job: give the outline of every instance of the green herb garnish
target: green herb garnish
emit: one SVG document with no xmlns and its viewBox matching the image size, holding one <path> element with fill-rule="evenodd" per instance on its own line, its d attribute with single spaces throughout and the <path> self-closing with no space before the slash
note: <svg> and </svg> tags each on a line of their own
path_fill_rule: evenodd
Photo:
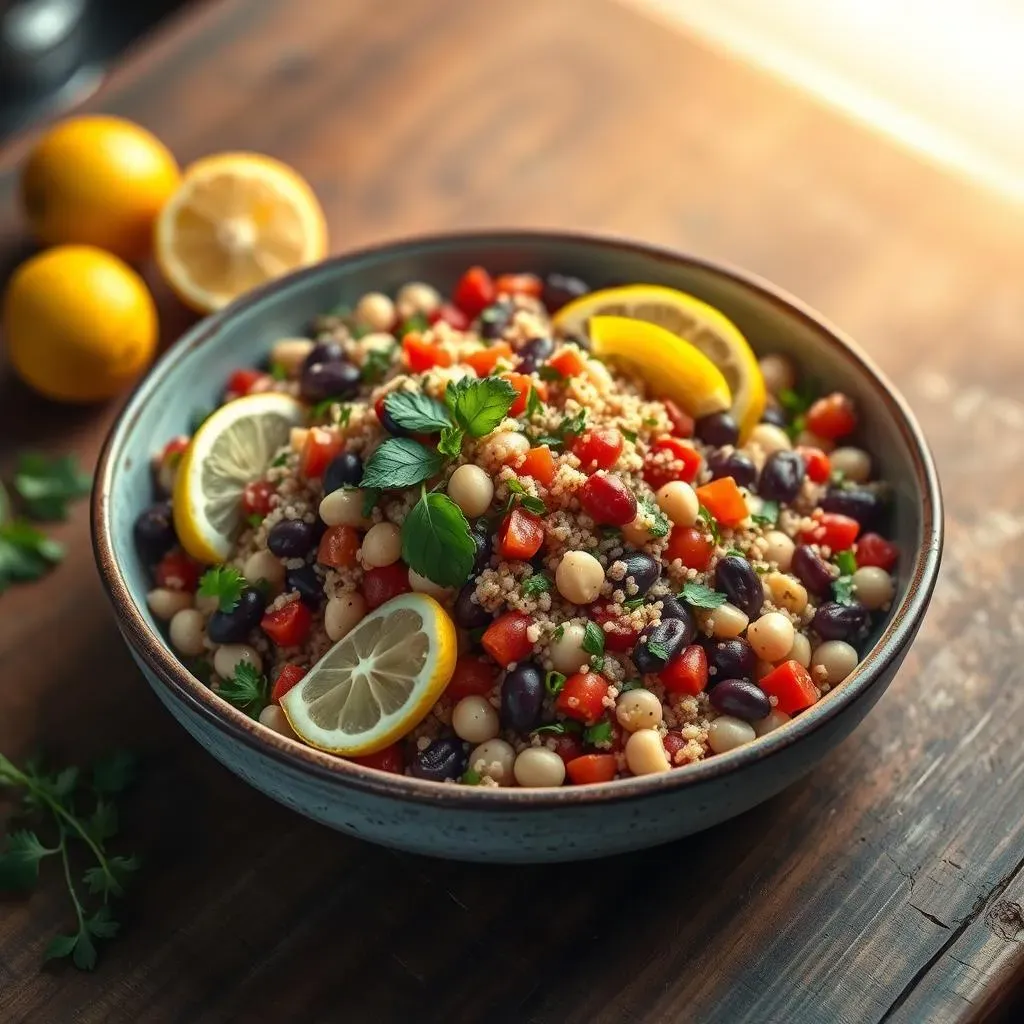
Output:
<svg viewBox="0 0 1024 1024">
<path fill-rule="evenodd" d="M 365 465 L 360 486 L 384 489 L 401 489 L 413 486 L 439 473 L 443 467 L 443 461 L 440 456 L 423 445 L 409 438 L 388 438 L 373 453 Z"/>
<path fill-rule="evenodd" d="M 25 514 L 33 520 L 42 521 L 63 520 L 67 518 L 67 503 L 89 494 L 92 481 L 91 475 L 81 470 L 75 456 L 63 456 L 52 459 L 40 454 L 24 454 L 19 458 L 13 481 L 13 488 L 23 503 Z"/>
<path fill-rule="evenodd" d="M 22 521 L 14 520 L 0 524 L 0 595 L 12 583 L 33 581 L 39 579 L 64 558 L 65 550 L 63 545 L 51 539 L 31 525 Z"/>
<path fill-rule="evenodd" d="M 851 605 L 855 603 L 854 592 L 854 585 L 852 576 L 841 576 L 833 582 L 832 587 L 834 597 L 837 603 L 844 605 Z"/>
<path fill-rule="evenodd" d="M 507 381 L 496 377 L 476 379 L 466 377 L 454 382 L 449 382 L 446 389 L 445 401 L 457 424 L 471 437 L 483 437 L 495 429 L 506 417 L 519 392 Z"/>
<path fill-rule="evenodd" d="M 647 497 L 642 497 L 639 502 L 639 507 L 650 521 L 647 529 L 653 538 L 660 538 L 668 535 L 670 528 L 670 523 L 668 518 L 654 499 Z"/>
<path fill-rule="evenodd" d="M 598 746 L 612 741 L 614 734 L 611 723 L 607 720 L 604 720 L 588 727 L 584 730 L 583 737 L 585 743 L 592 746 Z"/>
<path fill-rule="evenodd" d="M 479 785 L 481 781 L 481 776 L 475 771 L 471 769 L 467 769 L 461 777 L 460 782 L 466 785 Z"/>
<path fill-rule="evenodd" d="M 544 683 L 546 692 L 552 697 L 556 697 L 564 687 L 567 678 L 563 673 L 552 670 L 546 673 Z"/>
<path fill-rule="evenodd" d="M 251 513 L 245 517 L 246 523 L 251 527 L 256 528 L 262 523 L 265 517 L 258 513 Z"/>
<path fill-rule="evenodd" d="M 270 365 L 269 370 L 270 376 L 276 381 L 286 381 L 288 378 L 288 373 L 284 366 L 275 362 Z"/>
<path fill-rule="evenodd" d="M 528 393 L 527 401 L 525 411 L 525 416 L 528 420 L 538 413 L 543 412 L 544 406 L 535 387 L 531 386 Z"/>
<path fill-rule="evenodd" d="M 223 680 L 216 691 L 220 697 L 246 713 L 255 720 L 268 702 L 268 680 L 253 664 L 246 662 L 239 662 L 231 679 Z"/>
<path fill-rule="evenodd" d="M 564 439 L 567 435 L 579 435 L 583 433 L 586 423 L 587 411 L 585 407 L 573 415 L 563 419 L 558 428 L 559 435 Z"/>
<path fill-rule="evenodd" d="M 361 378 L 363 382 L 372 384 L 379 383 L 391 367 L 394 347 L 384 349 L 373 349 L 366 356 L 361 369 Z"/>
<path fill-rule="evenodd" d="M 422 393 L 405 391 L 396 391 L 387 395 L 384 401 L 384 407 L 398 426 L 417 433 L 437 433 L 450 426 L 451 420 L 447 407 L 442 403 Z"/>
<path fill-rule="evenodd" d="M 337 416 L 332 416 L 333 424 L 343 427 L 347 426 L 351 416 L 351 406 L 343 404 L 341 397 L 332 397 L 323 400 L 313 405 L 309 411 L 310 422 L 314 422 L 331 413 L 334 407 L 338 408 Z"/>
<path fill-rule="evenodd" d="M 643 606 L 645 603 L 645 597 L 641 596 L 630 598 L 622 602 L 623 608 L 628 611 L 631 611 Z"/>
<path fill-rule="evenodd" d="M 730 547 L 725 553 L 727 557 L 737 557 L 742 559 L 747 560 L 747 557 L 744 552 L 734 547 Z"/>
<path fill-rule="evenodd" d="M 218 609 L 225 613 L 233 611 L 238 605 L 242 592 L 247 585 L 245 577 L 234 567 L 227 565 L 213 567 L 206 571 L 200 579 L 198 594 L 204 597 L 216 598 L 218 602 Z"/>
<path fill-rule="evenodd" d="M 592 621 L 588 621 L 585 628 L 584 637 L 582 643 L 582 647 L 585 652 L 596 657 L 600 657 L 604 655 L 605 649 L 605 634 L 603 629 Z"/>
<path fill-rule="evenodd" d="M 461 453 L 464 437 L 464 433 L 462 429 L 451 424 L 442 429 L 437 448 L 439 454 L 449 458 L 457 458 Z"/>
<path fill-rule="evenodd" d="M 778 502 L 767 500 L 762 503 L 762 505 L 760 513 L 752 515 L 752 521 L 756 524 L 774 526 L 777 524 L 780 510 Z"/>
<path fill-rule="evenodd" d="M 464 583 L 471 573 L 477 547 L 471 535 L 468 522 L 463 512 L 447 495 L 439 493 L 427 494 L 424 488 L 420 499 L 407 516 L 402 526 L 402 558 L 411 569 L 441 586 L 455 587 Z"/>
<path fill-rule="evenodd" d="M 841 575 L 846 576 L 852 575 L 858 569 L 856 558 L 854 554 L 851 550 L 845 550 L 836 554 L 833 560 L 836 565 L 840 570 Z"/>
<path fill-rule="evenodd" d="M 656 641 L 647 643 L 648 651 L 655 657 L 665 662 L 669 661 L 670 653 L 666 647 Z"/>
<path fill-rule="evenodd" d="M 276 457 L 274 459 L 269 465 L 273 468 L 278 468 L 287 465 L 289 457 L 289 452 L 283 452 Z"/>
<path fill-rule="evenodd" d="M 543 515 L 548 511 L 542 500 L 530 494 L 522 484 L 517 479 L 509 479 L 507 483 L 510 494 L 508 505 L 506 512 L 510 510 L 513 503 L 517 499 L 524 509 L 536 515 Z"/>
<path fill-rule="evenodd" d="M 633 678 L 618 685 L 618 689 L 620 694 L 633 690 L 645 688 L 641 678 Z"/>
<path fill-rule="evenodd" d="M 698 516 L 706 525 L 708 530 L 716 544 L 720 541 L 721 537 L 718 523 L 714 517 L 707 508 L 701 505 L 698 510 Z"/>
<path fill-rule="evenodd" d="M 427 330 L 430 326 L 429 320 L 421 313 L 415 313 L 404 320 L 397 330 L 396 334 L 399 339 L 404 339 L 407 334 L 414 332 L 421 333 Z"/>
<path fill-rule="evenodd" d="M 634 431 L 625 429 L 621 429 L 620 432 L 625 439 L 631 443 L 635 443 L 639 435 Z"/>
<path fill-rule="evenodd" d="M 551 591 L 552 587 L 552 582 L 546 575 L 539 573 L 532 575 L 523 581 L 520 588 L 523 595 L 532 596 Z"/>
<path fill-rule="evenodd" d="M 686 582 L 677 597 L 694 607 L 708 609 L 717 608 L 726 603 L 727 599 L 726 595 L 720 593 L 702 584 L 694 582 Z"/>
<path fill-rule="evenodd" d="M 566 380 L 566 376 L 554 367 L 549 365 L 542 365 L 537 371 L 538 376 L 545 382 L 560 383 Z"/>
<path fill-rule="evenodd" d="M 531 730 L 531 734 L 536 734 L 547 733 L 557 735 L 563 735 L 579 733 L 582 728 L 579 722 L 571 721 L 559 721 L 542 725 Z"/>
</svg>

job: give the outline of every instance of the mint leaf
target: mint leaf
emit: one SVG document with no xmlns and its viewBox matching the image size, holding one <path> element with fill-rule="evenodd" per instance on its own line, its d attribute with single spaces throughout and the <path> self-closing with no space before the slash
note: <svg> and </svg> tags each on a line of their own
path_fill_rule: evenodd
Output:
<svg viewBox="0 0 1024 1024">
<path fill-rule="evenodd" d="M 603 743 L 611 742 L 614 734 L 611 724 L 607 719 L 585 728 L 583 735 L 584 742 L 589 745 L 596 746 Z"/>
<path fill-rule="evenodd" d="M 464 438 L 464 431 L 460 428 L 450 424 L 442 429 L 440 439 L 438 443 L 438 453 L 449 458 L 456 458 L 460 455 Z"/>
<path fill-rule="evenodd" d="M 546 506 L 542 500 L 530 494 L 522 484 L 517 479 L 509 479 L 507 483 L 510 494 L 509 508 L 514 499 L 518 498 L 520 504 L 528 511 L 536 515 L 544 515 L 547 511 Z"/>
<path fill-rule="evenodd" d="M 695 582 L 687 582 L 678 595 L 680 599 L 697 608 L 712 609 L 720 607 L 728 601 L 726 595 L 719 593 L 708 587 Z"/>
<path fill-rule="evenodd" d="M 463 378 L 447 385 L 445 401 L 459 425 L 472 437 L 482 437 L 494 430 L 507 415 L 518 394 L 515 388 L 506 380 L 494 376 L 481 379 Z"/>
<path fill-rule="evenodd" d="M 582 647 L 585 652 L 591 655 L 599 657 L 604 655 L 605 647 L 605 634 L 603 629 L 592 621 L 588 621 L 585 628 L 585 633 L 582 643 Z"/>
<path fill-rule="evenodd" d="M 424 494 L 409 513 L 402 526 L 402 558 L 411 569 L 440 586 L 447 587 L 461 586 L 471 574 L 476 548 L 464 513 L 448 496 L 440 493 Z"/>
<path fill-rule="evenodd" d="M 218 599 L 218 610 L 225 613 L 233 611 L 239 603 L 243 591 L 247 585 L 247 581 L 238 569 L 227 565 L 213 567 L 205 572 L 199 582 L 198 595 Z"/>
<path fill-rule="evenodd" d="M 618 685 L 619 694 L 621 694 L 632 690 L 645 688 L 641 678 L 633 678 Z"/>
<path fill-rule="evenodd" d="M 439 473 L 443 467 L 443 461 L 440 456 L 412 439 L 404 438 L 389 438 L 377 448 L 366 463 L 360 486 L 384 489 L 401 489 L 413 486 Z"/>
<path fill-rule="evenodd" d="M 666 647 L 655 641 L 647 644 L 649 653 L 660 660 L 667 663 L 669 659 L 670 653 Z"/>
<path fill-rule="evenodd" d="M 369 519 L 380 498 L 381 493 L 379 489 L 370 487 L 363 489 L 363 498 L 361 512 L 363 517 Z"/>
<path fill-rule="evenodd" d="M 81 471 L 74 456 L 64 456 L 52 459 L 40 454 L 24 454 L 19 459 L 13 482 L 15 492 L 19 495 L 25 505 L 25 512 L 29 518 L 42 521 L 63 520 L 67 518 L 67 502 L 89 494 L 92 482 L 91 475 Z"/>
<path fill-rule="evenodd" d="M 404 391 L 388 393 L 383 405 L 388 413 L 399 426 L 411 431 L 421 433 L 436 433 L 451 425 L 451 418 L 445 405 L 422 393 Z"/>
<path fill-rule="evenodd" d="M 757 514 L 752 515 L 752 521 L 756 524 L 774 526 L 777 524 L 779 515 L 779 502 L 766 500 L 762 504 L 761 512 Z"/>
</svg>

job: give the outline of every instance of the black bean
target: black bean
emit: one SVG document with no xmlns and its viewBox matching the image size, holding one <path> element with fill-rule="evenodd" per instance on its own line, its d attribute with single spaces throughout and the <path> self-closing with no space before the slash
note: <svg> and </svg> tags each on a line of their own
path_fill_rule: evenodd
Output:
<svg viewBox="0 0 1024 1024">
<path fill-rule="evenodd" d="M 323 487 L 325 496 L 347 486 L 358 486 L 363 474 L 363 465 L 359 456 L 349 452 L 344 452 L 333 459 L 328 465 L 323 477 Z"/>
<path fill-rule="evenodd" d="M 705 416 L 697 420 L 695 424 L 695 435 L 707 444 L 719 447 L 736 444 L 739 437 L 739 427 L 730 412 L 720 412 Z"/>
<path fill-rule="evenodd" d="M 750 488 L 754 485 L 757 479 L 757 469 L 751 458 L 745 453 L 738 450 L 727 451 L 717 450 L 708 459 L 708 467 L 711 472 L 713 479 L 732 477 L 738 486 Z"/>
<path fill-rule="evenodd" d="M 820 503 L 823 510 L 848 516 L 856 520 L 863 529 L 877 528 L 882 520 L 885 507 L 884 501 L 878 493 L 868 488 L 829 488 Z"/>
<path fill-rule="evenodd" d="M 344 361 L 345 357 L 343 346 L 336 340 L 324 340 L 316 343 L 304 360 L 301 367 L 303 371 L 317 364 L 323 364 Z"/>
<path fill-rule="evenodd" d="M 545 695 L 543 674 L 539 667 L 527 661 L 507 673 L 501 687 L 500 721 L 503 727 L 522 733 L 527 732 L 537 724 Z"/>
<path fill-rule="evenodd" d="M 761 422 L 777 426 L 784 429 L 788 426 L 788 422 L 785 412 L 780 408 L 776 406 L 766 406 L 761 418 Z"/>
<path fill-rule="evenodd" d="M 860 637 L 866 632 L 870 619 L 869 611 L 860 604 L 845 605 L 830 601 L 821 604 L 815 613 L 812 623 L 814 629 L 824 640 L 847 640 Z"/>
<path fill-rule="evenodd" d="M 710 694 L 710 704 L 721 712 L 748 721 L 754 721 L 766 717 L 773 709 L 767 696 L 758 686 L 746 680 L 736 679 L 726 679 L 714 686 Z"/>
<path fill-rule="evenodd" d="M 638 671 L 643 674 L 658 672 L 686 646 L 692 641 L 695 635 L 695 629 L 690 628 L 691 624 L 681 619 L 669 618 L 646 628 L 642 631 L 632 653 L 632 659 Z"/>
<path fill-rule="evenodd" d="M 379 415 L 379 420 L 382 427 L 391 435 L 397 437 L 406 437 L 411 436 L 412 432 L 398 424 L 385 405 L 382 404 Z"/>
<path fill-rule="evenodd" d="M 303 603 L 314 609 L 320 607 L 325 597 L 323 580 L 317 574 L 313 566 L 307 565 L 286 571 L 286 585 L 287 589 L 298 593 Z"/>
<path fill-rule="evenodd" d="M 781 450 L 773 453 L 768 457 L 762 469 L 758 486 L 758 493 L 765 499 L 789 504 L 797 496 L 804 482 L 806 471 L 804 460 L 799 453 L 789 450 Z"/>
<path fill-rule="evenodd" d="M 272 554 L 280 558 L 300 558 L 308 554 L 315 542 L 315 528 L 313 524 L 297 519 L 286 519 L 280 521 L 271 528 L 267 537 L 267 544 Z"/>
<path fill-rule="evenodd" d="M 236 607 L 228 612 L 214 611 L 207 622 L 207 634 L 210 640 L 219 644 L 243 642 L 259 623 L 264 613 L 266 602 L 262 593 L 253 586 L 243 589 Z"/>
<path fill-rule="evenodd" d="M 760 613 L 764 600 L 764 590 L 760 578 L 747 558 L 732 555 L 719 559 L 715 571 L 715 589 L 725 594 L 731 603 L 742 611 L 752 620 Z"/>
<path fill-rule="evenodd" d="M 756 668 L 757 658 L 750 644 L 740 637 L 722 640 L 710 640 L 705 647 L 708 659 L 709 669 L 714 668 L 714 674 L 710 676 L 709 682 L 712 686 L 718 681 L 733 678 L 752 678 Z"/>
<path fill-rule="evenodd" d="M 675 596 L 664 596 L 656 599 L 662 603 L 661 620 L 672 618 L 679 619 L 689 624 L 689 628 L 696 630 L 694 615 L 690 608 Z"/>
<path fill-rule="evenodd" d="M 333 398 L 350 398 L 358 391 L 361 381 L 361 375 L 359 369 L 349 362 L 337 361 L 338 362 L 315 363 L 303 369 L 300 378 L 300 395 L 306 402 L 318 402 Z"/>
<path fill-rule="evenodd" d="M 468 630 L 480 628 L 489 625 L 493 618 L 492 614 L 477 602 L 472 600 L 476 590 L 476 580 L 472 579 L 462 587 L 456 599 L 453 610 L 454 619 L 457 625 Z"/>
<path fill-rule="evenodd" d="M 809 547 L 805 545 L 796 545 L 792 559 L 791 570 L 810 592 L 819 597 L 828 597 L 832 591 L 832 585 L 835 578 L 828 564 Z"/>
<path fill-rule="evenodd" d="M 501 337 L 511 320 L 514 312 L 514 307 L 511 302 L 503 300 L 491 304 L 480 313 L 478 324 L 478 330 L 481 338 L 488 340 L 495 340 Z"/>
<path fill-rule="evenodd" d="M 440 782 L 459 779 L 465 770 L 467 757 L 461 742 L 452 738 L 442 738 L 433 741 L 425 750 L 417 752 L 410 767 L 411 774 L 417 778 Z"/>
<path fill-rule="evenodd" d="M 660 563 L 649 555 L 641 552 L 627 552 L 619 560 L 626 564 L 626 577 L 632 577 L 637 587 L 637 594 L 627 593 L 627 597 L 639 596 L 645 595 L 659 578 L 660 574 Z"/>
<path fill-rule="evenodd" d="M 546 276 L 544 282 L 542 298 L 544 304 L 549 313 L 554 313 L 570 302 L 588 293 L 590 289 L 586 283 L 577 277 L 554 273 Z"/>
<path fill-rule="evenodd" d="M 522 373 L 531 373 L 536 372 L 542 362 L 548 358 L 554 351 L 554 345 L 551 339 L 547 337 L 537 337 L 529 341 L 518 350 L 519 363 L 516 369 Z"/>
<path fill-rule="evenodd" d="M 178 542 L 174 526 L 171 504 L 164 502 L 159 502 L 144 510 L 135 521 L 133 529 L 134 540 L 141 560 L 148 566 L 156 565 Z"/>
<path fill-rule="evenodd" d="M 476 550 L 474 555 L 473 572 L 478 574 L 488 567 L 493 545 L 492 537 L 485 524 L 479 524 L 470 531 Z"/>
</svg>

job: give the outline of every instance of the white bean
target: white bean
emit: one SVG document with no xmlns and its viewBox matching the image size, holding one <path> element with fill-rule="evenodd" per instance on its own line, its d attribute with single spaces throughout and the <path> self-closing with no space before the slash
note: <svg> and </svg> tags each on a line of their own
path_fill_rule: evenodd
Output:
<svg viewBox="0 0 1024 1024">
<path fill-rule="evenodd" d="M 362 296 L 357 305 L 355 311 L 356 319 L 367 326 L 373 331 L 378 332 L 390 331 L 395 322 L 395 305 L 388 296 L 378 292 L 371 292 Z"/>
<path fill-rule="evenodd" d="M 395 563 L 401 556 L 402 543 L 400 527 L 392 523 L 384 522 L 373 525 L 364 537 L 361 548 L 362 563 L 365 568 L 384 567 Z"/>
<path fill-rule="evenodd" d="M 628 691 L 619 697 L 616 706 L 616 719 L 623 728 L 631 733 L 641 729 L 656 729 L 663 719 L 663 708 L 661 702 L 655 694 L 643 688 Z"/>
<path fill-rule="evenodd" d="M 154 616 L 162 621 L 170 621 L 178 612 L 193 607 L 193 596 L 190 592 L 174 590 L 167 588 L 156 588 L 147 593 L 147 604 Z"/>
<path fill-rule="evenodd" d="M 468 518 L 472 519 L 483 515 L 489 508 L 494 496 L 494 485 L 490 475 L 477 465 L 467 463 L 457 468 L 449 479 L 447 485 L 447 494 Z"/>
<path fill-rule="evenodd" d="M 172 646 L 181 654 L 187 656 L 197 656 L 204 653 L 205 649 L 204 637 L 204 619 L 202 613 L 192 608 L 188 608 L 179 611 L 171 618 L 169 628 L 169 635 Z"/>
<path fill-rule="evenodd" d="M 806 635 L 800 632 L 796 632 L 794 636 L 793 644 L 785 660 L 795 660 L 805 668 L 810 667 L 812 654 L 809 641 Z"/>
<path fill-rule="evenodd" d="M 711 722 L 708 731 L 708 744 L 715 753 L 721 754 L 753 741 L 756 737 L 755 728 L 748 723 L 732 716 L 722 715 Z"/>
<path fill-rule="evenodd" d="M 259 719 L 260 723 L 283 736 L 294 739 L 296 737 L 281 707 L 276 704 L 269 704 L 260 712 Z"/>
<path fill-rule="evenodd" d="M 495 738 L 484 741 L 471 752 L 468 763 L 469 769 L 478 772 L 481 776 L 486 775 L 500 786 L 511 786 L 514 781 L 514 770 L 515 752 L 511 745 L 504 740 Z"/>
<path fill-rule="evenodd" d="M 284 338 L 274 344 L 270 356 L 271 364 L 279 366 L 291 377 L 297 376 L 304 361 L 314 348 L 315 343 L 307 338 Z"/>
<path fill-rule="evenodd" d="M 857 666 L 859 659 L 856 649 L 847 642 L 838 640 L 826 641 L 818 646 L 813 653 L 811 660 L 811 668 L 822 667 L 826 675 L 825 681 L 831 686 L 837 685 L 847 678 Z"/>
<path fill-rule="evenodd" d="M 599 561 L 591 554 L 581 551 L 570 551 L 565 554 L 556 569 L 555 580 L 559 592 L 566 600 L 579 605 L 588 604 L 595 600 L 600 593 L 604 578 L 604 570 Z"/>
<path fill-rule="evenodd" d="M 872 468 L 871 456 L 864 450 L 854 447 L 838 447 L 830 454 L 830 466 L 832 471 L 842 473 L 845 479 L 855 483 L 865 483 L 870 479 Z"/>
<path fill-rule="evenodd" d="M 514 431 L 502 430 L 494 433 L 485 438 L 479 449 L 481 458 L 486 462 L 506 463 L 511 462 L 526 454 L 530 447 L 530 442 L 524 435 Z"/>
<path fill-rule="evenodd" d="M 727 639 L 739 636 L 748 625 L 749 619 L 744 612 L 730 603 L 727 602 L 709 612 L 706 621 L 707 625 L 711 630 L 713 636 L 719 639 Z"/>
<path fill-rule="evenodd" d="M 793 624 L 786 616 L 779 612 L 769 612 L 762 615 L 747 628 L 747 639 L 757 656 L 765 661 L 774 662 L 784 658 L 792 647 L 795 631 Z"/>
<path fill-rule="evenodd" d="M 789 437 L 784 430 L 774 424 L 760 423 L 754 427 L 747 442 L 748 445 L 759 447 L 766 457 L 778 451 L 789 450 L 793 447 Z"/>
<path fill-rule="evenodd" d="M 795 548 L 794 541 L 784 533 L 776 529 L 765 534 L 764 539 L 768 544 L 764 554 L 764 559 L 769 562 L 776 562 L 780 571 L 787 573 L 790 569 Z"/>
<path fill-rule="evenodd" d="M 469 695 L 456 702 L 452 712 L 452 727 L 458 737 L 468 742 L 479 744 L 498 736 L 500 729 L 499 714 L 485 697 L 477 695 Z"/>
<path fill-rule="evenodd" d="M 330 599 L 325 607 L 324 618 L 325 631 L 332 642 L 337 642 L 349 633 L 365 616 L 367 608 L 365 598 L 357 591 L 343 593 Z"/>
<path fill-rule="evenodd" d="M 319 516 L 327 526 L 347 525 L 355 527 L 368 528 L 372 521 L 363 516 L 364 491 L 357 488 L 341 488 L 325 496 L 319 506 Z"/>
<path fill-rule="evenodd" d="M 428 316 L 439 308 L 441 304 L 441 296 L 435 288 L 428 284 L 421 282 L 412 282 L 405 285 L 399 290 L 395 304 L 400 318 L 404 320 L 417 314 Z"/>
<path fill-rule="evenodd" d="M 268 550 L 261 550 L 252 554 L 245 562 L 243 568 L 243 574 L 248 581 L 254 585 L 264 581 L 269 586 L 271 595 L 275 596 L 282 591 L 285 583 L 286 571 L 283 563 Z"/>
<path fill-rule="evenodd" d="M 791 720 L 789 715 L 776 709 L 772 711 L 764 718 L 751 723 L 758 737 L 765 735 L 779 728 Z"/>
<path fill-rule="evenodd" d="M 582 645 L 585 635 L 585 626 L 577 622 L 566 622 L 561 627 L 561 635 L 550 642 L 548 653 L 555 670 L 566 675 L 570 675 L 579 672 L 581 668 L 589 662 L 589 656 L 584 650 Z"/>
<path fill-rule="evenodd" d="M 565 763 L 558 754 L 546 747 L 528 747 L 519 753 L 514 764 L 514 776 L 520 786 L 550 788 L 562 785 L 565 778 Z"/>
<path fill-rule="evenodd" d="M 226 680 L 232 678 L 240 664 L 248 664 L 253 666 L 257 672 L 262 672 L 262 659 L 255 649 L 246 644 L 226 644 L 217 648 L 214 655 L 213 663 L 215 671 L 221 678 Z"/>
<path fill-rule="evenodd" d="M 674 481 L 664 484 L 656 493 L 656 499 L 660 508 L 675 525 L 686 527 L 694 525 L 698 517 L 699 501 L 692 486 L 684 481 Z"/>
<path fill-rule="evenodd" d="M 883 568 L 872 566 L 865 566 L 856 570 L 852 577 L 854 593 L 858 601 L 871 611 L 883 608 L 892 601 L 895 589 L 893 578 Z"/>
<path fill-rule="evenodd" d="M 631 734 L 625 745 L 625 755 L 628 768 L 633 774 L 638 776 L 669 771 L 671 767 L 659 732 L 654 729 L 642 729 Z"/>
</svg>

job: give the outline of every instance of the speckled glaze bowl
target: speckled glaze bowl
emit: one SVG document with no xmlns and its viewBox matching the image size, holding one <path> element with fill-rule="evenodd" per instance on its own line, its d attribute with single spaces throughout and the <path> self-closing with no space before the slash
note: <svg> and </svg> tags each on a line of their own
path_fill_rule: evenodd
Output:
<svg viewBox="0 0 1024 1024">
<path fill-rule="evenodd" d="M 935 467 L 918 425 L 901 397 L 859 349 L 801 304 L 748 275 L 681 254 L 623 240 L 543 232 L 488 232 L 425 237 L 337 257 L 260 289 L 196 326 L 163 357 L 133 395 L 107 441 L 99 463 L 93 499 L 93 538 L 97 563 L 123 635 L 151 688 L 183 727 L 230 770 L 274 799 L 345 833 L 409 851 L 463 860 L 530 862 L 592 858 L 659 844 L 713 826 L 771 797 L 806 773 L 862 720 L 894 677 L 920 625 L 935 582 L 942 545 L 942 508 Z M 213 406 L 230 370 L 260 360 L 278 337 L 301 334 L 313 314 L 371 290 L 391 290 L 418 278 L 449 289 L 467 266 L 479 263 L 496 272 L 526 270 L 575 274 L 597 287 L 645 281 L 682 288 L 726 312 L 759 352 L 783 351 L 825 385 L 853 395 L 861 411 L 863 442 L 895 489 L 893 528 L 901 550 L 897 596 L 887 621 L 873 634 L 865 658 L 847 681 L 785 727 L 732 752 L 664 774 L 554 790 L 498 789 L 446 786 L 363 768 L 280 737 L 220 700 L 181 666 L 145 605 L 148 583 L 131 541 L 133 520 L 151 499 L 149 459 L 172 436 L 186 431 L 195 410 Z"/>
</svg>

